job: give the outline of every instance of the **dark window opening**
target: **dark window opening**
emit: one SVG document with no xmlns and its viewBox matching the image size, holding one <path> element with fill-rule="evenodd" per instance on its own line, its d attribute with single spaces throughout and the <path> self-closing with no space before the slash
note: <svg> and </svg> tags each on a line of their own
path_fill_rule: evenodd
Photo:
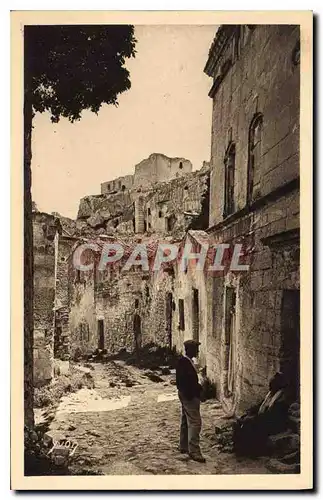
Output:
<svg viewBox="0 0 323 500">
<path fill-rule="evenodd" d="M 188 190 L 188 186 L 186 186 L 185 185 L 184 190 Z"/>
<path fill-rule="evenodd" d="M 185 326 L 184 311 L 184 301 L 183 299 L 179 299 L 178 303 L 179 311 L 179 329 L 183 331 L 185 330 Z"/>
<path fill-rule="evenodd" d="M 149 215 L 151 215 L 151 210 L 148 206 L 147 213 Z"/>
<path fill-rule="evenodd" d="M 183 164 L 181 161 L 179 164 L 179 169 L 183 169 Z"/>
<path fill-rule="evenodd" d="M 261 113 L 257 113 L 254 117 L 251 123 L 249 131 L 248 152 L 248 161 L 247 184 L 247 205 L 253 200 L 254 194 L 254 189 L 256 185 L 260 183 L 260 167 L 261 153 L 262 139 L 263 117 Z"/>
<path fill-rule="evenodd" d="M 161 209 L 158 213 L 158 217 L 160 218 L 164 217 L 163 216 Z"/>
<path fill-rule="evenodd" d="M 81 279 L 81 272 L 78 268 L 76 271 L 76 283 L 80 283 Z"/>
<path fill-rule="evenodd" d="M 108 191 L 112 190 L 111 189 L 111 185 L 109 183 L 107 187 Z"/>
<path fill-rule="evenodd" d="M 103 350 L 104 350 L 104 321 L 102 320 L 98 320 L 98 349 Z"/>
<path fill-rule="evenodd" d="M 231 143 L 226 153 L 224 162 L 225 166 L 225 193 L 224 202 L 224 217 L 231 215 L 234 211 L 234 193 L 235 171 L 235 144 Z"/>
<path fill-rule="evenodd" d="M 139 299 L 135 299 L 135 308 L 138 308 L 139 306 Z"/>
<path fill-rule="evenodd" d="M 122 185 L 122 189 L 121 187 L 122 191 L 125 191 L 126 187 L 125 185 Z"/>
<path fill-rule="evenodd" d="M 148 229 L 151 229 L 151 223 L 149 221 L 148 225 Z"/>
</svg>

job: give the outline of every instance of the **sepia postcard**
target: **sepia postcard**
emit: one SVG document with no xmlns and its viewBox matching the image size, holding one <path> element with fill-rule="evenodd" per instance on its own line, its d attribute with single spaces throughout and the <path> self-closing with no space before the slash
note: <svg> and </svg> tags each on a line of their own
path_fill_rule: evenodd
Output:
<svg viewBox="0 0 323 500">
<path fill-rule="evenodd" d="M 15 11 L 11 13 L 12 108 L 12 212 L 11 489 L 22 490 L 307 490 L 313 489 L 312 215 L 312 11 L 218 12 Z"/>
</svg>

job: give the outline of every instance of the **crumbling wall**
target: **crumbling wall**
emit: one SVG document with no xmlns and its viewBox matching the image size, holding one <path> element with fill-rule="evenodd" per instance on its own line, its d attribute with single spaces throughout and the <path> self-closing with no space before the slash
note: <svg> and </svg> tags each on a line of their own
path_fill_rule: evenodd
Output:
<svg viewBox="0 0 323 500">
<path fill-rule="evenodd" d="M 174 294 L 174 279 L 172 274 L 161 269 L 150 275 L 150 279 L 146 283 L 146 287 L 145 294 L 147 299 L 145 312 L 143 320 L 145 343 L 154 343 L 163 347 L 171 347 L 172 342 L 169 336 L 167 313 L 167 295 L 170 293 Z M 173 317 L 171 329 L 172 328 L 171 334 L 174 339 L 174 319 Z"/>
<path fill-rule="evenodd" d="M 97 334 L 96 314 L 95 291 L 95 268 L 87 271 L 80 271 L 73 266 L 69 267 L 69 281 L 70 287 L 69 296 L 69 340 L 70 346 L 69 350 L 71 359 L 76 359 L 82 355 L 90 354 L 98 347 Z"/>
<path fill-rule="evenodd" d="M 134 180 L 134 176 L 132 175 L 128 175 L 120 177 L 119 177 L 110 181 L 105 182 L 101 184 L 101 194 L 107 194 L 113 192 L 122 191 L 130 189 L 133 185 Z"/>
<path fill-rule="evenodd" d="M 65 361 L 70 360 L 70 303 L 71 273 L 72 259 L 71 259 L 73 248 L 77 239 L 69 236 L 57 235 L 56 244 L 55 287 L 55 305 L 54 328 L 54 354 L 55 358 Z"/>
<path fill-rule="evenodd" d="M 54 320 L 53 315 L 55 291 L 55 255 L 54 240 L 57 229 L 55 217 L 45 213 L 37 212 L 33 212 L 34 280 L 34 385 L 37 386 L 43 385 L 49 382 L 53 376 L 53 357 L 54 329 Z"/>
<path fill-rule="evenodd" d="M 251 122 L 256 113 L 262 113 L 263 119 L 261 162 L 261 173 L 257 171 L 254 183 L 257 188 L 256 197 L 260 198 L 276 188 L 291 181 L 299 176 L 299 100 L 300 78 L 299 66 L 293 63 L 293 53 L 300 37 L 299 27 L 292 25 L 259 25 L 249 32 L 241 44 L 240 54 L 233 62 L 214 96 L 213 106 L 211 158 L 211 179 L 210 226 L 223 220 L 224 206 L 224 163 L 225 153 L 231 141 L 236 145 L 235 167 L 235 211 L 242 209 L 246 206 L 247 195 L 248 135 Z M 216 78 L 217 67 L 213 77 Z"/>
</svg>

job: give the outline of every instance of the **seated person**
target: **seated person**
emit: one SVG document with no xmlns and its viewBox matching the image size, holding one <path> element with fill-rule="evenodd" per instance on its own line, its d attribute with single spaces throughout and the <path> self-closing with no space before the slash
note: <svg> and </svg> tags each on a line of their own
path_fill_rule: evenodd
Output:
<svg viewBox="0 0 323 500">
<path fill-rule="evenodd" d="M 286 385 L 285 377 L 281 372 L 277 372 L 269 383 L 269 391 L 263 401 L 259 404 L 251 408 L 233 424 L 233 437 L 234 449 L 237 454 L 249 456 L 256 456 L 265 451 L 268 436 L 279 433 L 286 429 L 288 412 L 288 404 L 285 393 Z"/>
</svg>

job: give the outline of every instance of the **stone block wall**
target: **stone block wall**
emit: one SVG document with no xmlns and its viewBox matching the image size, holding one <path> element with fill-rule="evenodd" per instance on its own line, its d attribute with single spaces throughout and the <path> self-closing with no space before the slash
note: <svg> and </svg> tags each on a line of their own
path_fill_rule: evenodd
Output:
<svg viewBox="0 0 323 500">
<path fill-rule="evenodd" d="M 54 318 L 53 311 L 54 307 L 55 287 L 55 246 L 54 241 L 57 228 L 54 216 L 39 212 L 33 212 L 34 278 L 34 383 L 35 387 L 49 383 L 53 376 L 53 366 Z"/>
<path fill-rule="evenodd" d="M 176 306 L 174 314 L 174 345 L 179 353 L 184 351 L 183 342 L 192 338 L 201 342 L 198 362 L 201 367 L 206 367 L 208 347 L 207 343 L 208 323 L 208 307 L 207 282 L 204 270 L 199 270 L 196 266 L 196 262 L 189 259 L 186 272 L 182 270 L 179 264 L 174 267 L 175 271 L 175 300 Z M 186 243 L 191 245 L 192 253 L 200 252 L 197 243 L 193 235 L 195 231 L 190 231 L 180 246 L 184 247 Z M 184 314 L 184 328 L 180 328 L 179 305 L 179 300 L 183 300 Z M 194 290 L 197 296 L 197 309 L 194 305 Z"/>
<path fill-rule="evenodd" d="M 58 235 L 55 242 L 55 256 L 56 260 L 55 267 L 55 301 L 54 324 L 54 357 L 63 361 L 68 361 L 70 357 L 69 349 L 70 345 L 70 294 L 71 284 L 70 279 L 73 274 L 72 252 L 77 239 L 73 237 Z"/>
<path fill-rule="evenodd" d="M 134 187 L 147 187 L 159 182 L 164 182 L 186 174 L 192 172 L 192 165 L 190 161 L 184 158 L 170 158 L 165 155 L 157 153 L 153 153 L 148 158 L 143 160 L 135 166 L 134 181 Z"/>
<path fill-rule="evenodd" d="M 75 359 L 82 355 L 90 354 L 98 347 L 95 298 L 95 270 L 83 271 L 79 271 L 70 265 L 69 272 L 69 349 L 70 357 Z"/>
<path fill-rule="evenodd" d="M 229 59 L 233 62 L 213 98 L 212 144 L 211 149 L 211 179 L 210 226 L 223 220 L 224 204 L 224 162 L 225 152 L 231 140 L 236 146 L 235 167 L 235 183 L 234 187 L 235 209 L 240 210 L 246 205 L 247 187 L 248 146 L 249 127 L 256 113 L 263 114 L 263 125 L 261 155 L 261 174 L 256 174 L 255 183 L 257 190 L 256 196 L 261 197 L 278 187 L 298 177 L 299 173 L 299 100 L 300 78 L 299 65 L 293 64 L 293 52 L 300 38 L 299 26 L 287 25 L 256 25 L 240 42 L 239 53 L 232 56 L 234 52 L 235 36 L 228 42 L 227 53 L 225 50 L 214 70 L 213 76 L 215 81 L 220 64 Z"/>
<path fill-rule="evenodd" d="M 294 56 L 300 37 L 299 27 L 286 25 L 259 25 L 255 26 L 221 26 L 213 44 L 205 70 L 214 79 L 210 95 L 213 99 L 210 192 L 210 235 L 215 243 L 242 244 L 250 267 L 249 271 L 231 272 L 227 270 L 207 277 L 207 287 L 209 295 L 207 351 L 207 374 L 217 386 L 219 396 L 228 413 L 239 411 L 261 399 L 267 391 L 269 378 L 284 365 L 286 354 L 283 309 L 283 299 L 286 294 L 299 291 L 299 107 L 300 67 Z M 262 116 L 260 160 L 256 165 L 251 199 L 247 198 L 250 125 L 257 114 Z M 234 213 L 228 216 L 224 213 L 225 173 L 225 154 L 230 143 L 235 143 L 234 180 Z M 292 313 L 296 339 L 299 320 L 296 309 Z M 294 349 L 292 355 L 296 360 L 299 353 Z M 235 304 L 231 306 L 230 295 L 235 298 Z M 289 359 L 297 377 L 294 361 Z"/>
</svg>

